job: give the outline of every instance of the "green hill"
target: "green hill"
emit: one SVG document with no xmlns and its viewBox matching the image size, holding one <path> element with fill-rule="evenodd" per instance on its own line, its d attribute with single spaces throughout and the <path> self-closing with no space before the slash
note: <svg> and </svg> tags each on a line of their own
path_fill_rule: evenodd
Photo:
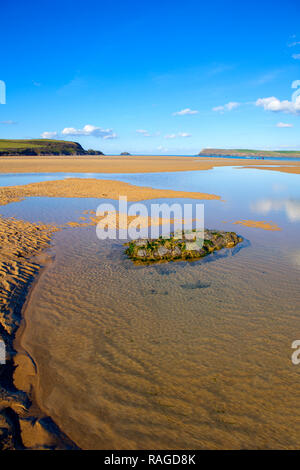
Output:
<svg viewBox="0 0 300 470">
<path fill-rule="evenodd" d="M 239 157 L 252 156 L 263 157 L 267 156 L 278 157 L 300 157 L 300 151 L 266 151 L 246 149 L 204 149 L 197 155 L 204 156 L 234 156 Z"/>
<path fill-rule="evenodd" d="M 102 151 L 89 150 L 85 151 L 79 143 L 67 141 L 47 139 L 20 140 L 20 139 L 15 140 L 7 139 L 0 139 L 0 156 L 23 155 L 72 155 L 103 155 Z"/>
</svg>

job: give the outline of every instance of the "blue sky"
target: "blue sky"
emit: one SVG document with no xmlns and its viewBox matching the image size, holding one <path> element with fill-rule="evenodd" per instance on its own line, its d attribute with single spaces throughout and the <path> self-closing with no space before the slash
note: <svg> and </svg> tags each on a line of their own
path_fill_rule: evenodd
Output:
<svg viewBox="0 0 300 470">
<path fill-rule="evenodd" d="M 205 2 L 200 0 L 102 1 L 22 1 L 1 4 L 1 46 L 0 79 L 6 82 L 6 104 L 0 104 L 0 138 L 36 138 L 42 135 L 80 142 L 84 148 L 100 149 L 105 153 L 117 154 L 123 151 L 140 154 L 195 154 L 205 147 L 228 148 L 300 149 L 300 89 L 295 81 L 300 80 L 300 4 L 297 0 L 273 1 L 223 1 Z"/>
</svg>

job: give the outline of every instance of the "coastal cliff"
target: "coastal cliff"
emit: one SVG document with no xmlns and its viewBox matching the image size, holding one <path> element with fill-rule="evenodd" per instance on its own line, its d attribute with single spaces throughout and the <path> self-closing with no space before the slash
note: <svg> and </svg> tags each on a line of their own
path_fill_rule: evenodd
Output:
<svg viewBox="0 0 300 470">
<path fill-rule="evenodd" d="M 103 155 L 102 151 L 91 150 L 85 151 L 79 143 L 67 141 L 47 139 L 19 140 L 21 139 L 14 140 L 8 139 L 0 139 L 0 156 L 12 156 L 57 155 Z"/>
</svg>

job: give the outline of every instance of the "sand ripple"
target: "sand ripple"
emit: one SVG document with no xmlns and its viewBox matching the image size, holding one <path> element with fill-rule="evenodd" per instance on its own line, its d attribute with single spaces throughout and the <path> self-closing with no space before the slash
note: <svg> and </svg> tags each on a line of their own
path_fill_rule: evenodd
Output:
<svg viewBox="0 0 300 470">
<path fill-rule="evenodd" d="M 96 241 L 93 228 L 75 229 L 55 234 L 57 259 L 42 276 L 26 312 L 28 326 L 21 340 L 38 364 L 40 379 L 37 389 L 37 400 L 62 428 L 80 447 L 96 449 L 191 448 L 297 448 L 300 436 L 300 416 L 298 412 L 299 378 L 298 368 L 292 365 L 290 344 L 300 326 L 297 307 L 300 303 L 298 283 L 300 270 L 291 267 L 289 257 L 274 244 L 257 245 L 212 262 L 175 263 L 170 266 L 134 267 L 123 256 L 123 247 L 115 242 Z"/>
</svg>

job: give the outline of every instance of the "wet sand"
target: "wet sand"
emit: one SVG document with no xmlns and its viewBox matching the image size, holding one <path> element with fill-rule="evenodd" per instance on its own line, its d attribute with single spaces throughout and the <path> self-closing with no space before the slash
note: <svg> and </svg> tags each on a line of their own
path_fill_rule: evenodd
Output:
<svg viewBox="0 0 300 470">
<path fill-rule="evenodd" d="M 234 159 L 206 157 L 158 156 L 111 156 L 91 157 L 87 156 L 67 157 L 68 156 L 30 157 L 0 157 L 0 173 L 51 173 L 55 172 L 104 173 L 139 173 L 189 171 L 206 170 L 221 166 L 245 166 L 245 162 L 250 167 L 260 165 L 264 165 L 271 166 L 270 161 L 256 160 Z M 292 162 L 282 161 L 274 161 L 274 165 L 280 165 L 284 167 Z M 296 168 L 300 168 L 300 162 L 293 162 L 292 165 Z"/>
<path fill-rule="evenodd" d="M 281 230 L 276 223 L 268 222 L 264 221 L 246 220 L 241 220 L 239 221 L 233 222 L 234 225 L 243 225 L 247 227 L 258 228 L 269 231 L 279 231 Z"/>
<path fill-rule="evenodd" d="M 294 166 L 294 162 L 292 167 L 290 161 L 289 164 L 290 166 L 278 166 L 280 167 L 272 166 L 262 166 L 264 167 L 258 166 L 253 166 L 249 167 L 249 166 L 242 168 L 248 168 L 264 170 L 275 171 L 285 173 L 296 174 L 300 174 L 300 165 L 296 166 Z"/>
<path fill-rule="evenodd" d="M 42 275 L 25 312 L 27 327 L 22 337 L 22 344 L 38 362 L 40 378 L 36 391 L 37 401 L 54 420 L 83 449 L 245 449 L 298 448 L 300 434 L 298 405 L 299 371 L 291 362 L 291 340 L 297 336 L 299 295 L 297 272 L 277 247 L 283 233 L 256 231 L 256 242 L 253 246 L 213 262 L 179 263 L 168 265 L 137 267 L 124 258 L 122 245 L 108 241 L 98 244 L 93 228 L 59 231 L 55 236 L 56 259 Z"/>
<path fill-rule="evenodd" d="M 220 199 L 220 196 L 205 193 L 167 190 L 136 186 L 123 182 L 111 180 L 68 178 L 64 180 L 42 182 L 25 185 L 6 187 L 0 188 L 0 205 L 4 205 L 13 202 L 19 201 L 26 197 L 37 196 L 73 198 L 72 197 L 117 199 L 121 196 L 127 196 L 127 201 L 136 201 L 163 198 L 178 198 L 201 199 L 209 200 L 216 199 Z"/>
<path fill-rule="evenodd" d="M 22 308 L 30 287 L 37 276 L 41 268 L 47 261 L 46 257 L 37 257 L 49 244 L 52 234 L 58 230 L 55 226 L 41 224 L 35 224 L 25 221 L 0 217 L 0 340 L 5 343 L 6 353 L 6 363 L 0 366 L 0 450 L 9 449 L 37 448 L 42 449 L 50 448 L 55 449 L 70 448 L 74 446 L 54 424 L 51 418 L 45 416 L 36 405 L 32 403 L 32 388 L 29 377 L 36 378 L 36 370 L 34 362 L 25 351 L 18 351 L 16 355 L 16 339 L 17 331 L 22 323 Z"/>
<path fill-rule="evenodd" d="M 49 255 L 43 253 L 48 246 L 54 233 L 68 227 L 85 227 L 97 225 L 103 218 L 97 216 L 94 211 L 86 211 L 79 221 L 56 226 L 43 224 L 35 224 L 13 218 L 4 218 L 0 215 L 0 338 L 5 344 L 6 350 L 6 364 L 0 366 L 0 450 L 9 449 L 22 449 L 26 448 L 35 449 L 68 449 L 73 448 L 77 446 L 65 436 L 51 419 L 42 412 L 35 400 L 35 390 L 39 380 L 38 370 L 34 360 L 22 346 L 22 334 L 25 327 L 23 312 L 27 307 L 43 267 L 49 266 L 52 261 Z M 154 223 L 150 218 L 144 217 L 139 220 L 140 224 L 147 227 Z M 116 227 L 121 228 L 120 214 L 116 213 Z M 127 219 L 127 224 L 131 224 L 136 217 L 132 216 Z M 162 224 L 165 220 L 159 217 L 157 224 Z"/>
<path fill-rule="evenodd" d="M 69 222 L 61 226 L 54 226 L 43 224 L 35 224 L 21 220 L 0 217 L 0 300 L 1 304 L 0 317 L 0 340 L 5 341 L 7 352 L 7 365 L 1 366 L 0 383 L 0 425 L 3 430 L 0 436 L 0 448 L 73 448 L 73 444 L 56 426 L 49 417 L 45 416 L 35 404 L 34 395 L 35 386 L 38 381 L 38 373 L 33 359 L 21 347 L 21 330 L 17 331 L 22 322 L 22 309 L 29 291 L 41 268 L 46 261 L 46 257 L 35 258 L 48 246 L 54 232 L 67 227 L 84 227 L 97 224 L 100 220 L 93 211 L 88 211 L 79 222 Z M 12 187 L 0 188 L 0 205 L 19 201 L 28 196 L 67 197 L 91 197 L 117 199 L 121 195 L 126 195 L 129 201 L 136 201 L 144 199 L 182 197 L 197 199 L 221 199 L 217 196 L 201 193 L 144 188 L 117 181 L 72 178 L 60 181 L 52 181 Z M 141 224 L 148 227 L 153 221 L 144 217 Z M 117 213 L 116 226 L 120 228 L 120 217 Z M 132 223 L 135 217 L 128 217 L 128 223 Z M 8 414 L 14 414 L 14 425 Z M 157 224 L 163 223 L 163 219 L 158 219 Z"/>
<path fill-rule="evenodd" d="M 0 217 L 0 236 L 1 242 L 0 259 L 1 263 L 0 280 L 0 300 L 4 308 L 1 312 L 0 325 L 0 335 L 8 345 L 9 361 L 0 375 L 0 427 L 7 430 L 6 436 L 0 436 L 0 441 L 5 448 L 21 448 L 25 447 L 42 448 L 71 448 L 73 443 L 58 430 L 52 421 L 43 414 L 35 403 L 30 407 L 33 391 L 38 381 L 37 371 L 33 361 L 24 350 L 16 348 L 21 342 L 21 329 L 19 329 L 20 338 L 13 344 L 17 329 L 21 322 L 21 307 L 29 290 L 45 262 L 43 258 L 32 261 L 31 257 L 38 254 L 47 247 L 53 233 L 59 228 L 12 219 L 5 219 Z M 115 181 L 73 178 L 61 181 L 54 181 L 4 188 L 0 188 L 0 204 L 18 201 L 25 197 L 34 196 L 65 197 L 95 197 L 117 199 L 119 194 L 127 195 L 129 201 L 167 197 L 185 197 L 197 199 L 220 199 L 219 196 L 201 193 L 163 190 L 139 187 Z M 262 221 L 246 221 L 242 220 L 235 223 L 249 227 L 267 230 L 281 230 L 273 224 Z M 93 225 L 98 221 L 91 213 L 89 220 L 83 219 L 82 226 Z M 45 169 L 53 157 L 41 158 Z M 74 171 L 74 167 L 62 170 L 40 169 L 35 171 Z M 237 164 L 237 160 L 230 161 L 226 159 L 220 166 Z M 181 171 L 168 168 L 174 164 L 168 160 L 166 164 L 168 169 L 156 171 Z M 65 226 L 81 226 L 78 222 L 65 224 Z M 266 441 L 260 441 L 259 446 L 266 447 Z M 33 170 L 26 167 L 25 171 L 16 170 L 25 173 Z M 203 164 L 202 168 L 197 167 L 193 169 L 210 169 Z M 129 423 L 124 421 L 124 433 Z M 14 364 L 19 366 L 13 375 Z M 65 157 L 68 161 L 78 159 Z M 268 162 L 268 170 L 273 169 Z M 20 166 L 20 159 L 15 159 Z M 102 168 L 96 171 L 105 172 Z M 14 303 L 14 311 L 10 307 Z M 14 348 L 18 349 L 17 356 Z M 14 420 L 10 419 L 13 413 Z M 31 338 L 33 345 L 35 339 Z M 167 445 L 171 444 L 166 439 Z M 115 170 L 106 172 L 118 172 Z M 287 173 L 290 168 L 286 167 Z M 88 171 L 80 169 L 81 172 Z M 13 425 L 17 421 L 17 426 Z"/>
</svg>

